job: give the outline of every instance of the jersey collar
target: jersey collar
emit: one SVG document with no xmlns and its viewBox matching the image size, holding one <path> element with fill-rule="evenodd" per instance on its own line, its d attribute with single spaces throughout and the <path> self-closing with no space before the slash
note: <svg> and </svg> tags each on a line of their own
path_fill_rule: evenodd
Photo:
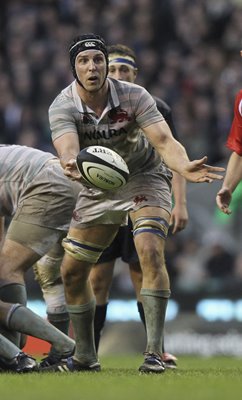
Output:
<svg viewBox="0 0 242 400">
<path fill-rule="evenodd" d="M 109 86 L 109 92 L 108 103 L 103 113 L 103 114 L 109 111 L 114 108 L 119 107 L 120 103 L 115 86 L 113 82 L 110 78 L 107 78 Z M 71 85 L 71 89 L 73 97 L 74 102 L 76 107 L 79 112 L 84 113 L 84 112 L 95 113 L 88 106 L 83 103 L 79 95 L 78 94 L 76 85 L 76 81 L 73 81 Z"/>
</svg>

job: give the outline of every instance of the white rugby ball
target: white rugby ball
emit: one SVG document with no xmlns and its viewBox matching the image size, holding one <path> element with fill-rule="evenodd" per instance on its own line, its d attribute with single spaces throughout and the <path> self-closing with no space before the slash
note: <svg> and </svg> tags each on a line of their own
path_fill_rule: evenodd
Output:
<svg viewBox="0 0 242 400">
<path fill-rule="evenodd" d="M 129 171 L 126 163 L 120 155 L 114 151 L 108 148 L 101 146 L 90 146 L 81 150 L 77 156 L 76 161 L 78 170 L 86 181 L 93 186 L 105 190 L 109 190 L 116 189 L 120 188 L 125 185 L 128 179 L 129 175 Z"/>
</svg>

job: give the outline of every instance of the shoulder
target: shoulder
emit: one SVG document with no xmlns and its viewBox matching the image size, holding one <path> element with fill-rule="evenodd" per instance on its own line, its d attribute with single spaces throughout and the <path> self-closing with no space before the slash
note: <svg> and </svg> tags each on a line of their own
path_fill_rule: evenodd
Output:
<svg viewBox="0 0 242 400">
<path fill-rule="evenodd" d="M 71 84 L 65 88 L 59 93 L 51 104 L 49 108 L 49 110 L 51 110 L 57 107 L 60 108 L 68 108 L 73 107 L 74 103 L 74 101 L 72 91 L 72 84 Z"/>
<path fill-rule="evenodd" d="M 129 82 L 117 80 L 112 78 L 108 78 L 109 83 L 111 90 L 113 86 L 119 95 L 119 93 L 122 93 L 127 94 L 138 93 L 142 94 L 145 93 L 149 94 L 151 96 L 145 88 L 137 84 Z"/>
<path fill-rule="evenodd" d="M 113 79 L 107 78 L 109 79 L 110 95 L 111 93 L 112 102 L 115 107 L 120 106 L 123 108 L 128 108 L 134 111 L 142 108 L 150 107 L 156 103 L 150 93 L 148 93 L 146 89 L 139 85 L 132 83 L 128 82 L 120 81 Z"/>
</svg>

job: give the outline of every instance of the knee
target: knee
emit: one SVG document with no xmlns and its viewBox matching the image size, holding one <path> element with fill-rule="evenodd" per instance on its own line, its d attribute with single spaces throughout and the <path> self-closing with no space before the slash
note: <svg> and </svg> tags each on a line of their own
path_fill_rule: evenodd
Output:
<svg viewBox="0 0 242 400">
<path fill-rule="evenodd" d="M 96 297 L 105 296 L 109 291 L 109 286 L 105 279 L 101 276 L 91 276 L 91 283 L 94 293 Z"/>
<path fill-rule="evenodd" d="M 142 266 L 149 265 L 151 265 L 156 266 L 154 265 L 160 266 L 164 264 L 164 253 L 163 249 L 162 249 L 154 243 L 150 242 L 148 242 L 142 244 L 138 253 L 139 255 L 140 262 Z"/>
<path fill-rule="evenodd" d="M 61 283 L 60 268 L 62 258 L 56 258 L 50 257 L 48 254 L 44 256 L 34 264 L 33 269 L 35 277 L 35 278 L 39 283 L 43 291 L 48 291 L 51 287 Z"/>
<path fill-rule="evenodd" d="M 67 286 L 80 285 L 83 281 L 83 283 L 87 281 L 89 274 L 89 268 L 82 263 L 77 261 L 76 261 L 69 265 L 66 263 L 62 263 L 60 271 L 61 271 L 61 275 L 64 285 Z"/>
</svg>

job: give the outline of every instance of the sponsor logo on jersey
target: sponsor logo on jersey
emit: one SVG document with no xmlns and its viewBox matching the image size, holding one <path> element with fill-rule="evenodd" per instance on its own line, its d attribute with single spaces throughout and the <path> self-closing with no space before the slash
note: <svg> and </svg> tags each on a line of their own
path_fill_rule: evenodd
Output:
<svg viewBox="0 0 242 400">
<path fill-rule="evenodd" d="M 109 119 L 111 120 L 110 122 L 111 124 L 116 123 L 120 123 L 126 121 L 131 121 L 132 118 L 131 118 L 125 110 L 119 109 L 112 109 L 108 114 Z"/>
<path fill-rule="evenodd" d="M 92 141 L 93 140 L 104 139 L 109 140 L 113 138 L 114 137 L 118 137 L 123 135 L 127 135 L 127 131 L 123 128 L 122 128 L 118 130 L 114 129 L 109 129 L 108 131 L 102 130 L 99 131 L 99 130 L 88 131 L 84 132 L 84 140 L 88 140 Z"/>
</svg>

